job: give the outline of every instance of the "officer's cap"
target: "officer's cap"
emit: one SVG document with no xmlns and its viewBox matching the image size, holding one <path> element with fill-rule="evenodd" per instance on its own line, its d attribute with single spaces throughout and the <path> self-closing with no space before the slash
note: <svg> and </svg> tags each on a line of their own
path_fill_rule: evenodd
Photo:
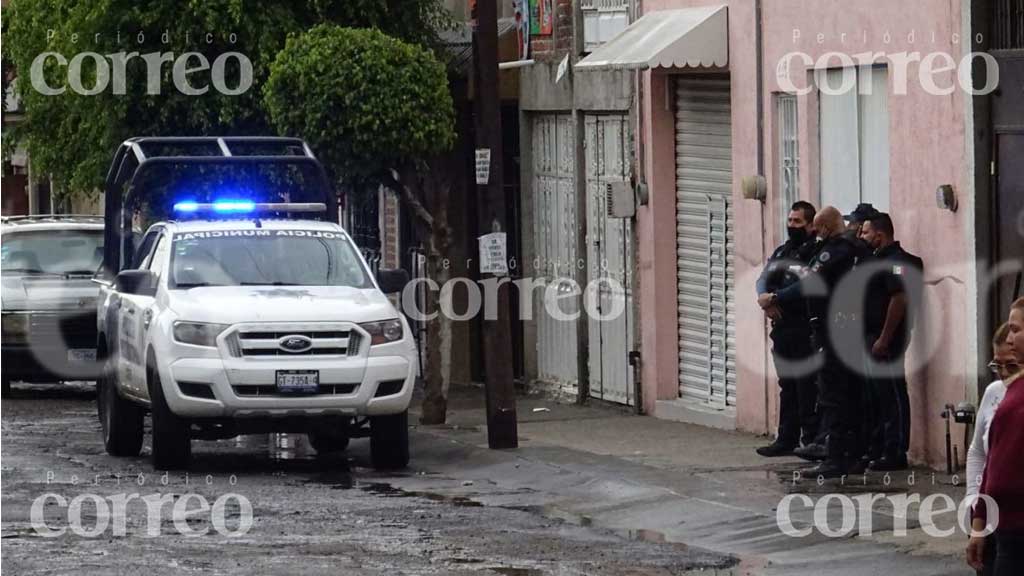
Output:
<svg viewBox="0 0 1024 576">
<path fill-rule="evenodd" d="M 869 203 L 860 203 L 853 212 L 847 215 L 844 215 L 844 219 L 852 223 L 861 223 L 875 218 L 881 213 Z"/>
</svg>

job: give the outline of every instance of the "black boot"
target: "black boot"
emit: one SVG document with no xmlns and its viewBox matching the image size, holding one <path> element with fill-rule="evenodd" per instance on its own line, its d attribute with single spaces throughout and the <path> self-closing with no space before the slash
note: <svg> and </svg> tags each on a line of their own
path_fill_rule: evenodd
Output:
<svg viewBox="0 0 1024 576">
<path fill-rule="evenodd" d="M 793 454 L 805 460 L 812 461 L 822 461 L 826 459 L 827 455 L 827 450 L 824 445 L 815 443 L 816 444 L 809 444 L 793 450 Z"/>
<path fill-rule="evenodd" d="M 756 453 L 764 457 L 778 457 L 792 455 L 794 452 L 794 445 L 783 443 L 776 441 L 771 444 L 757 448 Z"/>
</svg>

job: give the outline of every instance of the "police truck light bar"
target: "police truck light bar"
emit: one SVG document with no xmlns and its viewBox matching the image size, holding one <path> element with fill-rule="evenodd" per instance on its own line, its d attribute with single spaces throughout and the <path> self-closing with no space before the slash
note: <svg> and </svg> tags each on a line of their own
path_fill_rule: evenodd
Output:
<svg viewBox="0 0 1024 576">
<path fill-rule="evenodd" d="M 322 203 L 256 203 L 244 200 L 223 200 L 210 203 L 199 203 L 192 201 L 185 201 L 174 204 L 173 208 L 175 212 L 186 213 L 196 213 L 211 212 L 223 214 L 241 214 L 275 212 L 302 213 L 317 212 L 326 212 L 326 204 Z"/>
</svg>

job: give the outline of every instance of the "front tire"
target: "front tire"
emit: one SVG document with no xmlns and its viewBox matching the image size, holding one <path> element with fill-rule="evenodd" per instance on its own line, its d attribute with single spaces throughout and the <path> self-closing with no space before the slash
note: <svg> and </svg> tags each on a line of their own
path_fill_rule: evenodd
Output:
<svg viewBox="0 0 1024 576">
<path fill-rule="evenodd" d="M 120 396 L 117 390 L 116 362 L 109 358 L 105 364 L 104 373 L 97 379 L 97 397 L 98 413 L 103 435 L 104 446 L 108 454 L 118 457 L 135 457 L 140 453 L 143 441 L 144 412 L 142 408 Z"/>
<path fill-rule="evenodd" d="M 371 457 L 374 468 L 381 470 L 391 470 L 405 468 L 409 461 L 409 445 L 408 410 L 399 414 L 383 416 L 375 416 L 370 418 L 371 435 Z"/>
<path fill-rule="evenodd" d="M 191 459 L 191 446 L 190 429 L 187 420 L 180 418 L 171 411 L 166 401 L 158 370 L 150 363 L 147 368 L 151 405 L 152 431 L 152 458 L 154 467 L 159 470 L 167 470 L 180 469 L 187 467 Z"/>
</svg>

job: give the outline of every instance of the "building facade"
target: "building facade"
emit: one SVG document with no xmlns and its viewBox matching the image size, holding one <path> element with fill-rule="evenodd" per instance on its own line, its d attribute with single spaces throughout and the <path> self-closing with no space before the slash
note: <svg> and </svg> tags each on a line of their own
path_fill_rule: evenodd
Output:
<svg viewBox="0 0 1024 576">
<path fill-rule="evenodd" d="M 600 302 L 624 301 L 626 312 L 618 324 L 587 321 L 587 326 L 556 319 L 541 310 L 526 327 L 527 374 L 568 392 L 578 392 L 581 372 L 588 396 L 637 405 L 649 415 L 759 433 L 775 431 L 778 393 L 764 315 L 756 303 L 754 284 L 766 257 L 784 238 L 787 207 L 799 198 L 849 211 L 863 201 L 892 214 L 898 241 L 925 261 L 924 300 L 908 361 L 913 417 L 911 458 L 935 465 L 945 461 L 945 423 L 939 416 L 946 404 L 975 400 L 987 379 L 988 343 L 1003 301 L 1019 291 L 1021 228 L 1015 226 L 1024 179 L 1011 159 L 1020 142 L 1021 99 L 1003 96 L 1019 93 L 1024 7 L 1019 0 L 925 0 L 917 2 L 814 0 L 652 0 L 606 3 L 557 1 L 553 36 L 531 54 L 534 64 L 521 69 L 523 168 L 523 207 L 524 251 L 536 277 L 593 279 L 606 275 L 620 281 L 623 291 L 598 295 Z M 636 192 L 634 217 L 608 217 L 609 184 L 628 181 Z M 996 91 L 987 90 L 994 62 L 1002 77 Z M 595 21 L 617 29 L 598 40 Z M 586 276 L 572 270 L 582 262 Z"/>
</svg>

